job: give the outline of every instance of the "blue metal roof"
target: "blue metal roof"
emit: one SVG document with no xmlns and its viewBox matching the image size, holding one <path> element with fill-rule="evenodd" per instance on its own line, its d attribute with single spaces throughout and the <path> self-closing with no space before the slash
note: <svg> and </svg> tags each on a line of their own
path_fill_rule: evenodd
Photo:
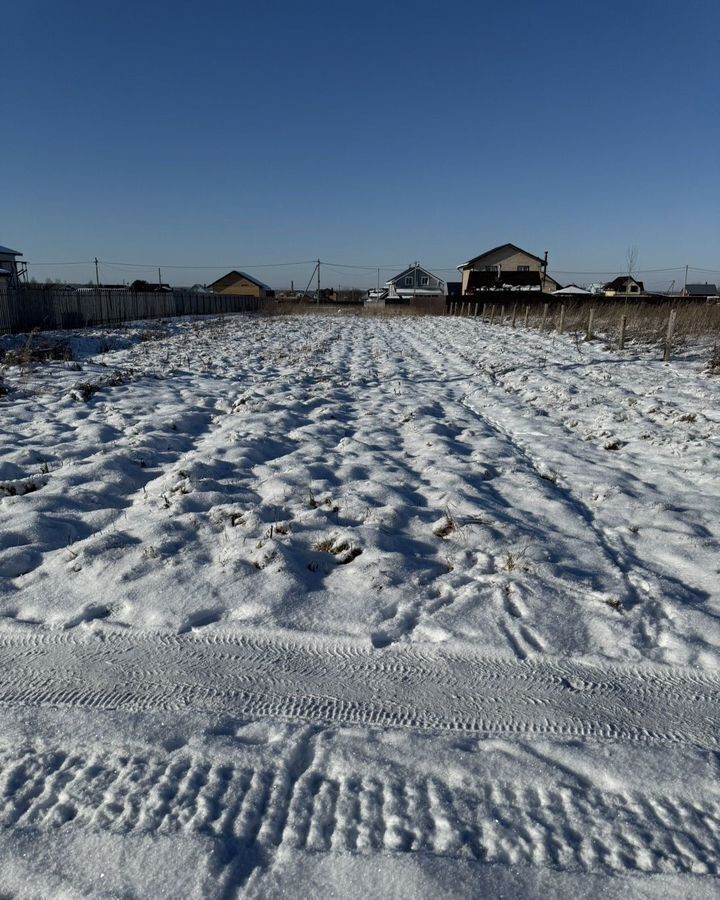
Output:
<svg viewBox="0 0 720 900">
<path fill-rule="evenodd" d="M 0 253 L 5 254 L 16 255 L 23 255 L 22 253 L 0 245 Z"/>
</svg>

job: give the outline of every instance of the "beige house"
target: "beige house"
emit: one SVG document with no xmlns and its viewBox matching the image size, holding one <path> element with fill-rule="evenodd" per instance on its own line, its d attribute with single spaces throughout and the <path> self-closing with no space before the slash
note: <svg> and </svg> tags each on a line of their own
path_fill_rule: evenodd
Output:
<svg viewBox="0 0 720 900">
<path fill-rule="evenodd" d="M 479 290 L 518 289 L 543 291 L 548 293 L 559 289 L 560 284 L 547 274 L 547 261 L 526 251 L 511 243 L 506 243 L 476 256 L 457 268 L 462 274 L 462 295 L 471 294 Z"/>
<path fill-rule="evenodd" d="M 208 285 L 208 289 L 216 294 L 228 295 L 251 296 L 261 298 L 274 297 L 274 291 L 267 285 L 245 273 L 234 270 Z"/>
<path fill-rule="evenodd" d="M 629 295 L 641 295 L 645 293 L 643 281 L 638 281 L 629 275 L 627 276 L 620 276 L 603 285 L 603 292 L 606 296 L 611 297 L 620 296 L 625 297 Z"/>
</svg>

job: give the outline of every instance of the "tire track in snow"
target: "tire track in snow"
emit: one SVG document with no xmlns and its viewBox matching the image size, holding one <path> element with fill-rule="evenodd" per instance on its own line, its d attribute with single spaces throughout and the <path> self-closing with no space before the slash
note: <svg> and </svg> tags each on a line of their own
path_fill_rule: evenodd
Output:
<svg viewBox="0 0 720 900">
<path fill-rule="evenodd" d="M 668 742 L 717 749 L 720 679 L 691 670 L 657 667 L 601 666 L 569 660 L 531 657 L 519 663 L 467 654 L 392 649 L 370 650 L 363 646 L 251 637 L 158 634 L 96 631 L 85 635 L 75 631 L 0 637 L 0 703 L 5 705 L 94 708 L 135 711 L 192 709 L 217 714 L 473 734 L 481 736 L 591 738 L 595 740 Z"/>
<path fill-rule="evenodd" d="M 312 733 L 308 732 L 274 763 L 264 762 L 245 747 L 223 757 L 185 748 L 169 753 L 143 745 L 88 752 L 30 744 L 18 747 L 0 747 L 0 829 L 31 828 L 39 833 L 69 828 L 126 835 L 197 835 L 216 839 L 233 851 L 211 862 L 208 877 L 221 886 L 236 888 L 278 848 L 338 853 L 420 853 L 509 865 L 529 865 L 573 871 L 618 874 L 687 873 L 717 875 L 720 871 L 720 805 L 709 797 L 701 801 L 637 790 L 623 792 L 592 787 L 579 791 L 564 783 L 535 786 L 495 778 L 490 766 L 477 777 L 460 779 L 366 760 L 338 761 L 327 747 L 319 761 Z"/>
</svg>

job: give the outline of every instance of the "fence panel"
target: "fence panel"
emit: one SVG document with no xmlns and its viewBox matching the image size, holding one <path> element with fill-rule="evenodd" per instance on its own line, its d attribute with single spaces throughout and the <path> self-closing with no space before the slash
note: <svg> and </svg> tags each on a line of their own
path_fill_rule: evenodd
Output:
<svg viewBox="0 0 720 900">
<path fill-rule="evenodd" d="M 111 326 L 130 321 L 188 315 L 203 315 L 258 311 L 265 305 L 271 306 L 272 301 L 244 295 L 219 295 L 177 291 L 162 293 L 140 293 L 128 291 L 100 289 L 74 290 L 36 288 L 22 285 L 20 288 L 0 287 L 0 333 L 25 333 L 34 329 L 49 330 L 63 330 L 97 326 Z"/>
</svg>

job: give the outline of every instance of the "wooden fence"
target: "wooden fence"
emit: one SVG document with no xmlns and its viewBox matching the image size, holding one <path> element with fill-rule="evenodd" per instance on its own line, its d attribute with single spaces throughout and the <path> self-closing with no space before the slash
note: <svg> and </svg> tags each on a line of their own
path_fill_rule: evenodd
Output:
<svg viewBox="0 0 720 900">
<path fill-rule="evenodd" d="M 51 330 L 115 325 L 129 321 L 189 315 L 215 315 L 229 313 L 259 311 L 268 301 L 250 296 L 221 295 L 179 291 L 150 293 L 142 293 L 113 289 L 70 290 L 37 288 L 22 286 L 18 288 L 0 288 L 0 333 L 26 333 L 34 329 Z"/>
</svg>

